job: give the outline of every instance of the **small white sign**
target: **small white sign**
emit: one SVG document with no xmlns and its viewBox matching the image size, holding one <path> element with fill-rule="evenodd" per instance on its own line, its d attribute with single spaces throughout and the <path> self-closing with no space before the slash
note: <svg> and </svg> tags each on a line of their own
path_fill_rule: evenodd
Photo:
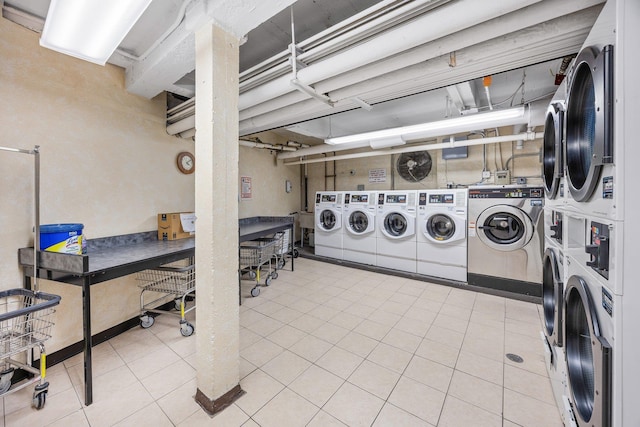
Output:
<svg viewBox="0 0 640 427">
<path fill-rule="evenodd" d="M 475 237 L 476 235 L 476 225 L 475 221 L 470 221 L 468 225 L 468 237 Z"/>
<path fill-rule="evenodd" d="M 369 183 L 381 183 L 386 182 L 386 169 L 382 168 L 377 168 L 379 169 L 373 169 L 369 170 L 369 180 L 368 178 Z"/>
</svg>

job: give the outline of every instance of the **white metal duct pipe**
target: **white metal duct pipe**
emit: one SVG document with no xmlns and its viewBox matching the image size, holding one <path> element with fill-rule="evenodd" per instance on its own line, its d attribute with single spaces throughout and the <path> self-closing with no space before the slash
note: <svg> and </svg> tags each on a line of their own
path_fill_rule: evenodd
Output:
<svg viewBox="0 0 640 427">
<path fill-rule="evenodd" d="M 252 148 L 271 149 L 269 150 L 286 151 L 293 152 L 297 151 L 297 148 L 293 147 L 279 145 L 275 145 L 266 143 L 256 142 L 245 140 L 239 140 L 239 145 Z"/>
<path fill-rule="evenodd" d="M 297 42 L 297 47 L 302 51 L 300 59 L 302 62 L 309 63 L 348 45 L 353 44 L 365 37 L 380 32 L 389 26 L 397 24 L 397 22 L 435 7 L 452 0 L 384 0 L 349 18 L 303 41 Z M 240 92 L 242 93 L 256 86 L 258 81 L 268 81 L 291 70 L 291 66 L 288 62 L 290 51 L 286 50 L 241 73 L 240 78 Z"/>
<path fill-rule="evenodd" d="M 578 26 L 584 27 L 586 23 L 593 23 L 599 12 L 599 8 L 584 10 L 571 16 L 566 14 L 583 6 L 585 0 L 573 0 L 563 3 L 563 8 L 549 10 L 548 4 L 538 4 L 530 7 L 525 11 L 518 11 L 500 18 L 499 22 L 486 22 L 458 33 L 441 38 L 435 43 L 429 43 L 353 71 L 317 83 L 314 87 L 318 93 L 328 93 L 330 98 L 335 101 L 351 98 L 367 92 L 368 88 L 381 88 L 382 79 L 388 81 L 390 76 L 400 79 L 411 80 L 425 75 L 422 71 L 403 78 L 407 67 L 415 65 L 422 68 L 426 60 L 439 57 L 444 53 L 455 51 L 457 55 L 473 41 L 474 45 L 485 42 L 491 43 L 486 48 L 495 53 L 494 57 L 484 49 L 483 58 L 498 58 L 539 38 L 544 39 L 544 50 L 545 58 L 554 58 L 559 55 L 548 47 L 556 40 L 563 44 L 570 42 L 560 36 Z M 305 95 L 298 92 L 291 92 L 250 108 L 245 109 L 240 112 L 241 121 L 308 99 Z M 502 44 L 490 41 L 506 32 L 513 32 L 514 42 L 506 41 Z M 556 21 L 545 24 L 544 28 L 530 28 L 520 30 L 524 27 L 531 27 L 547 21 L 553 17 Z M 598 4 L 603 0 L 592 0 L 588 3 Z M 379 78 L 375 83 L 366 83 L 373 78 Z M 526 57 L 527 63 L 531 63 L 530 57 Z M 347 92 L 342 94 L 341 87 Z M 508 44 L 506 51 L 504 45 Z"/>
<path fill-rule="evenodd" d="M 276 110 L 240 122 L 240 130 L 243 135 L 315 118 L 326 113 L 343 111 L 355 107 L 350 98 L 360 96 L 370 103 L 376 103 L 404 95 L 446 86 L 481 76 L 487 73 L 495 74 L 520 66 L 525 66 L 531 63 L 550 59 L 579 50 L 590 28 L 583 22 L 577 30 L 570 26 L 570 34 L 563 34 L 561 26 L 548 27 L 535 29 L 543 33 L 548 31 L 550 39 L 543 39 L 530 49 L 524 49 L 530 42 L 531 30 L 524 31 L 512 40 L 506 40 L 509 50 L 505 45 L 488 42 L 460 51 L 456 52 L 458 65 L 454 68 L 449 67 L 443 58 L 432 60 L 340 90 L 330 94 L 330 98 L 346 100 L 337 102 L 332 110 L 314 100 L 308 100 Z M 488 65 L 483 61 L 478 61 L 478 57 L 492 57 L 492 64 Z"/>
<path fill-rule="evenodd" d="M 391 76 L 382 76 L 371 82 L 366 82 L 340 91 L 340 97 L 348 97 L 341 101 L 337 101 L 332 109 L 314 100 L 307 100 L 275 110 L 269 111 L 263 115 L 242 120 L 240 124 L 240 133 L 247 134 L 316 118 L 323 115 L 353 109 L 356 105 L 350 100 L 354 93 L 363 98 L 369 103 L 374 104 L 403 96 L 422 92 L 476 78 L 487 72 L 494 74 L 535 63 L 551 59 L 549 51 L 558 56 L 578 51 L 590 29 L 587 28 L 566 38 L 570 40 L 555 42 L 563 45 L 554 50 L 556 46 L 543 43 L 533 51 L 520 48 L 511 55 L 504 55 L 503 62 L 488 66 L 480 61 L 476 61 L 474 54 L 465 55 L 461 52 L 457 52 L 458 65 L 454 71 L 442 61 L 430 61 L 398 72 Z M 463 59 L 470 65 L 462 65 Z M 339 95 L 330 94 L 333 98 Z M 367 88 L 371 91 L 363 93 Z M 398 79 L 403 79 L 397 84 Z"/>
<path fill-rule="evenodd" d="M 294 161 L 283 163 L 287 166 L 314 163 L 319 163 L 329 161 L 345 160 L 357 158 L 362 158 L 396 154 L 428 150 L 435 150 L 468 146 L 482 145 L 521 140 L 530 141 L 542 138 L 545 134 L 542 132 L 528 132 L 516 135 L 509 135 L 497 137 L 481 138 L 468 140 L 449 142 L 426 144 L 400 148 L 388 149 L 326 157 Z M 281 155 L 278 155 L 278 159 L 282 159 Z"/>
<path fill-rule="evenodd" d="M 180 120 L 177 122 L 167 126 L 166 130 L 168 134 L 173 135 L 178 134 L 187 130 L 191 129 L 195 127 L 195 114 Z"/>
<path fill-rule="evenodd" d="M 406 24 L 388 31 L 383 35 L 331 56 L 325 60 L 311 65 L 298 72 L 298 79 L 309 85 L 388 57 L 399 53 L 399 49 L 406 50 L 508 13 L 538 2 L 539 0 L 514 0 L 507 2 L 479 2 L 471 0 L 460 1 L 447 4 L 413 20 Z M 239 109 L 242 110 L 290 92 L 289 76 L 284 76 L 239 95 Z M 447 16 L 457 16 L 455 28 Z"/>
</svg>

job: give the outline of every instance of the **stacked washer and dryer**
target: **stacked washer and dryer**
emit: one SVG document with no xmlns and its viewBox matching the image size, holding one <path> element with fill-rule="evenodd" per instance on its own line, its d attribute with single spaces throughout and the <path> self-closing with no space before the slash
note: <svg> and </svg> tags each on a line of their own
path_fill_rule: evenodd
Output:
<svg viewBox="0 0 640 427">
<path fill-rule="evenodd" d="M 640 406 L 636 403 L 640 389 L 640 340 L 636 331 L 640 318 L 640 287 L 637 282 L 637 243 L 640 238 L 640 227 L 630 214 L 640 211 L 640 197 L 633 184 L 640 179 L 640 172 L 631 161 L 640 157 L 633 125 L 640 115 L 640 83 L 635 75 L 640 65 L 635 45 L 640 38 L 640 2 L 633 0 L 608 0 L 571 68 L 567 78 L 566 94 L 561 87 L 549 107 L 545 130 L 543 170 L 546 196 L 545 217 L 545 254 L 543 268 L 543 321 L 544 344 L 547 351 L 547 366 L 560 412 L 566 426 L 640 426 Z"/>
</svg>

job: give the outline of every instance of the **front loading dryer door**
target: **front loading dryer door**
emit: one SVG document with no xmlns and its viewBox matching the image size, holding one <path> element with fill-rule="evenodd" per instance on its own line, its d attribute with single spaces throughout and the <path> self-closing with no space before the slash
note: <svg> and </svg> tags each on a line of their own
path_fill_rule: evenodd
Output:
<svg viewBox="0 0 640 427">
<path fill-rule="evenodd" d="M 422 226 L 422 231 L 425 237 L 431 242 L 439 244 L 446 244 L 461 240 L 465 238 L 466 225 L 466 221 L 463 219 L 447 212 L 440 212 L 429 215 L 423 223 Z"/>
<path fill-rule="evenodd" d="M 393 239 L 402 239 L 415 235 L 415 217 L 405 212 L 396 211 L 392 211 L 383 214 L 381 228 L 381 232 L 387 237 Z"/>
<path fill-rule="evenodd" d="M 323 208 L 318 217 L 318 224 L 319 229 L 327 232 L 331 232 L 339 230 L 342 226 L 342 222 L 341 213 L 333 209 L 327 208 Z"/>
<path fill-rule="evenodd" d="M 349 233 L 360 236 L 371 233 L 371 232 L 375 231 L 374 216 L 369 212 L 362 210 L 358 209 L 350 213 L 347 219 L 346 228 Z"/>
<path fill-rule="evenodd" d="M 551 248 L 547 248 L 544 254 L 543 265 L 542 302 L 544 318 L 544 332 L 548 339 L 549 344 L 561 347 L 563 346 L 563 330 L 562 323 L 563 319 L 564 291 L 562 279 L 562 256 Z"/>
<path fill-rule="evenodd" d="M 564 315 L 565 341 L 568 382 L 573 405 L 573 410 L 580 426 L 611 426 L 612 390 L 612 348 L 609 342 L 603 337 L 596 306 L 599 295 L 593 295 L 587 282 L 590 278 L 578 275 L 573 275 L 568 279 L 565 294 L 565 308 Z"/>
<path fill-rule="evenodd" d="M 561 178 L 564 174 L 564 154 L 563 149 L 564 127 L 564 105 L 560 102 L 552 102 L 548 108 L 545 123 L 543 142 L 543 176 L 545 192 L 548 198 L 555 199 L 557 196 Z"/>
<path fill-rule="evenodd" d="M 613 163 L 613 46 L 607 45 L 599 52 L 595 47 L 587 47 L 581 51 L 576 60 L 571 76 L 566 109 L 566 163 L 569 188 L 572 196 L 578 202 L 587 201 L 593 193 L 599 181 L 602 167 L 605 163 Z"/>
<path fill-rule="evenodd" d="M 478 238 L 487 246 L 498 251 L 514 251 L 522 248 L 532 239 L 534 232 L 534 226 L 529 216 L 522 210 L 515 206 L 507 205 L 495 205 L 484 210 L 478 217 L 476 222 Z"/>
</svg>

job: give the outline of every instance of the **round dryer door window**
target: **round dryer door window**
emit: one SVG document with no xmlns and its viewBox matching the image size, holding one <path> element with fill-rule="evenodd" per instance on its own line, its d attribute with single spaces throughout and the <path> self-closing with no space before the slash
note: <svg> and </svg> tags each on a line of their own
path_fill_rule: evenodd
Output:
<svg viewBox="0 0 640 427">
<path fill-rule="evenodd" d="M 369 226 L 370 224 L 368 216 L 364 212 L 360 211 L 356 211 L 351 213 L 349 217 L 349 229 L 355 234 L 363 234 L 370 231 Z"/>
<path fill-rule="evenodd" d="M 543 174 L 546 196 L 553 199 L 557 196 L 560 178 L 563 174 L 563 155 L 562 150 L 563 128 L 564 113 L 562 103 L 556 102 L 549 106 L 546 117 L 543 141 Z"/>
<path fill-rule="evenodd" d="M 577 57 L 570 85 L 566 113 L 566 161 L 568 181 L 572 197 L 579 202 L 588 200 L 597 186 L 603 163 L 612 162 L 613 140 L 613 50 L 612 46 L 605 46 L 601 53 L 594 48 L 586 47 Z"/>
<path fill-rule="evenodd" d="M 390 213 L 385 217 L 384 222 L 384 227 L 386 231 L 390 237 L 402 237 L 407 233 L 408 225 L 407 219 L 403 215 L 399 213 Z"/>
<path fill-rule="evenodd" d="M 532 239 L 534 232 L 534 226 L 528 215 L 523 211 L 515 206 L 503 205 L 497 205 L 487 209 L 480 214 L 477 220 L 476 225 L 478 230 L 477 235 L 482 242 L 489 247 L 501 251 L 511 251 L 523 248 Z"/>
<path fill-rule="evenodd" d="M 332 210 L 326 209 L 321 212 L 319 220 L 321 228 L 327 231 L 330 231 L 336 228 L 337 220 L 335 213 Z"/>
<path fill-rule="evenodd" d="M 427 232 L 434 240 L 441 241 L 446 241 L 450 239 L 455 235 L 456 231 L 456 226 L 454 220 L 450 216 L 442 214 L 437 214 L 430 217 L 426 224 L 426 228 Z"/>
<path fill-rule="evenodd" d="M 568 380 L 577 419 L 580 425 L 609 425 L 608 414 L 610 414 L 611 396 L 611 346 L 600 334 L 601 329 L 596 311 L 596 307 L 593 298 L 598 296 L 590 293 L 588 285 L 582 277 L 573 275 L 568 279 L 566 293 L 565 340 Z"/>
</svg>

